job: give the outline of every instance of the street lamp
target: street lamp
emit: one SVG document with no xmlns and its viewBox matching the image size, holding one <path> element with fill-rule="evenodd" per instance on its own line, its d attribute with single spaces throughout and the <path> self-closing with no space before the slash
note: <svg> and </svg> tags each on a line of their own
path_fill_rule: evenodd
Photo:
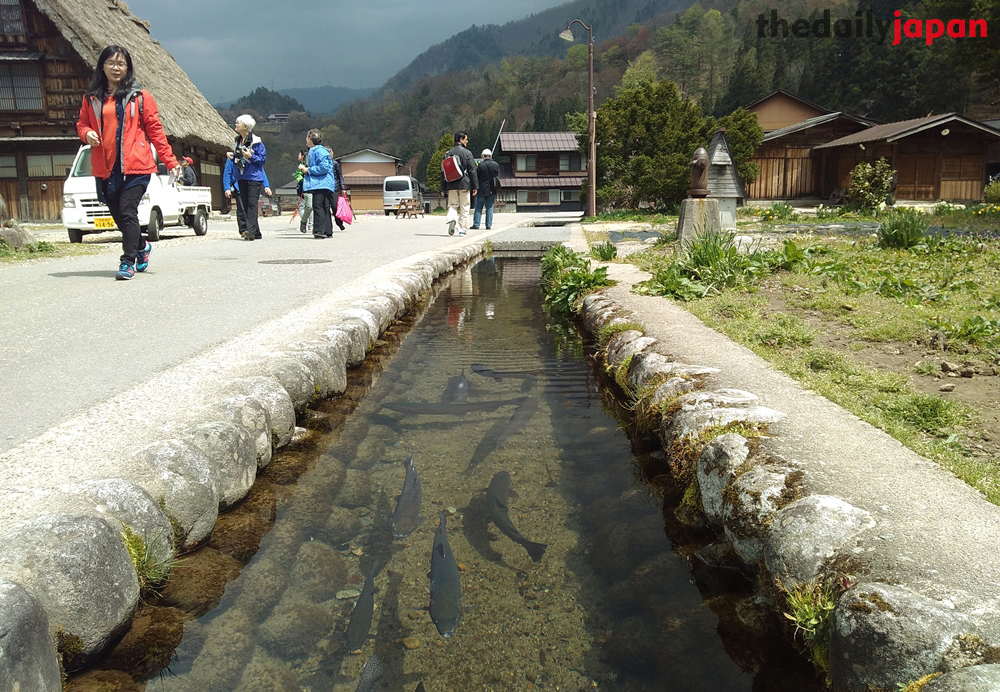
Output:
<svg viewBox="0 0 1000 692">
<path fill-rule="evenodd" d="M 596 115 L 594 108 L 594 45 L 592 27 L 588 26 L 578 19 L 573 19 L 567 29 L 559 34 L 559 37 L 570 42 L 575 40 L 572 30 L 573 24 L 578 23 L 589 32 L 588 59 L 588 130 L 589 138 L 587 214 L 590 218 L 596 216 L 596 150 L 595 137 Z"/>
</svg>

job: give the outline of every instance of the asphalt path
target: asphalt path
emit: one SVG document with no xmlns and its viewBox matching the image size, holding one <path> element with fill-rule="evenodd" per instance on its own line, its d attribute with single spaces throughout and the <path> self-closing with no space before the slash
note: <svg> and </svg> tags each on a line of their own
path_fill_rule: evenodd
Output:
<svg viewBox="0 0 1000 692">
<path fill-rule="evenodd" d="M 378 216 L 359 216 L 353 225 L 324 241 L 300 233 L 288 215 L 261 219 L 263 240 L 246 243 L 237 236 L 235 221 L 212 219 L 207 236 L 195 237 L 190 229 L 165 229 L 164 239 L 154 245 L 148 270 L 129 281 L 114 281 L 121 249 L 119 233 L 85 236 L 85 242 L 101 246 L 101 254 L 0 265 L 0 453 L 38 435 L 54 425 L 173 366 L 261 324 L 307 304 L 385 264 L 483 236 L 486 232 L 471 232 L 467 239 L 448 235 L 443 216 L 408 219 Z M 492 232 L 530 220 L 525 215 L 496 214 Z M 38 239 L 66 240 L 64 228 L 38 231 Z"/>
</svg>

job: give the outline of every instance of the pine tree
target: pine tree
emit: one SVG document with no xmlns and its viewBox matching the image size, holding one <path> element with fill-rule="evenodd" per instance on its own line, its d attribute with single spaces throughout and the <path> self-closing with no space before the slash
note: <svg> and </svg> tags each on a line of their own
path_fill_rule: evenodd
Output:
<svg viewBox="0 0 1000 692">
<path fill-rule="evenodd" d="M 455 144 L 453 133 L 442 136 L 436 149 L 429 159 L 426 171 L 427 178 L 425 184 L 429 190 L 440 193 L 441 189 L 441 164 L 447 151 L 451 149 Z"/>
</svg>

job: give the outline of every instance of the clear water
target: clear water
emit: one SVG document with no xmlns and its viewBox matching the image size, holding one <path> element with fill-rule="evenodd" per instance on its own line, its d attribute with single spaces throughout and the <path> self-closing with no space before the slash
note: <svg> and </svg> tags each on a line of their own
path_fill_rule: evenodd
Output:
<svg viewBox="0 0 1000 692">
<path fill-rule="evenodd" d="M 342 428 L 323 437 L 307 468 L 278 503 L 274 525 L 241 575 L 227 586 L 219 607 L 187 625 L 168 671 L 148 683 L 148 690 L 355 690 L 363 665 L 375 650 L 386 667 L 376 689 L 412 691 L 422 681 L 427 692 L 482 690 L 733 691 L 822 690 L 802 658 L 736 616 L 750 590 L 740 575 L 680 556 L 668 539 L 660 503 L 639 479 L 630 443 L 606 408 L 576 330 L 545 319 L 538 296 L 539 264 L 529 259 L 492 259 L 452 276 Z M 465 611 L 454 638 L 441 638 L 427 611 L 431 546 L 441 510 L 448 515 L 448 539 L 460 565 Z M 512 474 L 511 519 L 525 537 L 549 545 L 538 563 L 488 521 L 484 491 L 499 469 Z M 392 541 L 384 529 L 404 481 L 403 461 L 411 455 L 423 481 L 423 523 L 404 541 Z M 515 399 L 516 404 L 464 413 L 399 413 L 385 407 L 398 402 L 440 404 L 450 380 L 464 371 L 472 386 L 465 403 Z M 357 655 L 346 651 L 343 639 L 356 593 L 370 572 L 377 571 L 373 637 Z M 500 371 L 539 371 L 531 376 L 492 379 L 472 373 L 473 362 Z"/>
</svg>

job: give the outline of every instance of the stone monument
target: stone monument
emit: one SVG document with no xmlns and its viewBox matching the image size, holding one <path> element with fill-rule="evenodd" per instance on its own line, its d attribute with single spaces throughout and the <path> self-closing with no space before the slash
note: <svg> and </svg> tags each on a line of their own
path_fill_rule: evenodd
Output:
<svg viewBox="0 0 1000 692">
<path fill-rule="evenodd" d="M 697 235 L 721 232 L 718 200 L 708 198 L 710 191 L 707 186 L 709 159 L 705 148 L 699 147 L 694 153 L 693 159 L 689 164 L 691 171 L 691 188 L 688 192 L 689 197 L 682 201 L 676 236 L 683 248 L 688 248 Z"/>
</svg>

